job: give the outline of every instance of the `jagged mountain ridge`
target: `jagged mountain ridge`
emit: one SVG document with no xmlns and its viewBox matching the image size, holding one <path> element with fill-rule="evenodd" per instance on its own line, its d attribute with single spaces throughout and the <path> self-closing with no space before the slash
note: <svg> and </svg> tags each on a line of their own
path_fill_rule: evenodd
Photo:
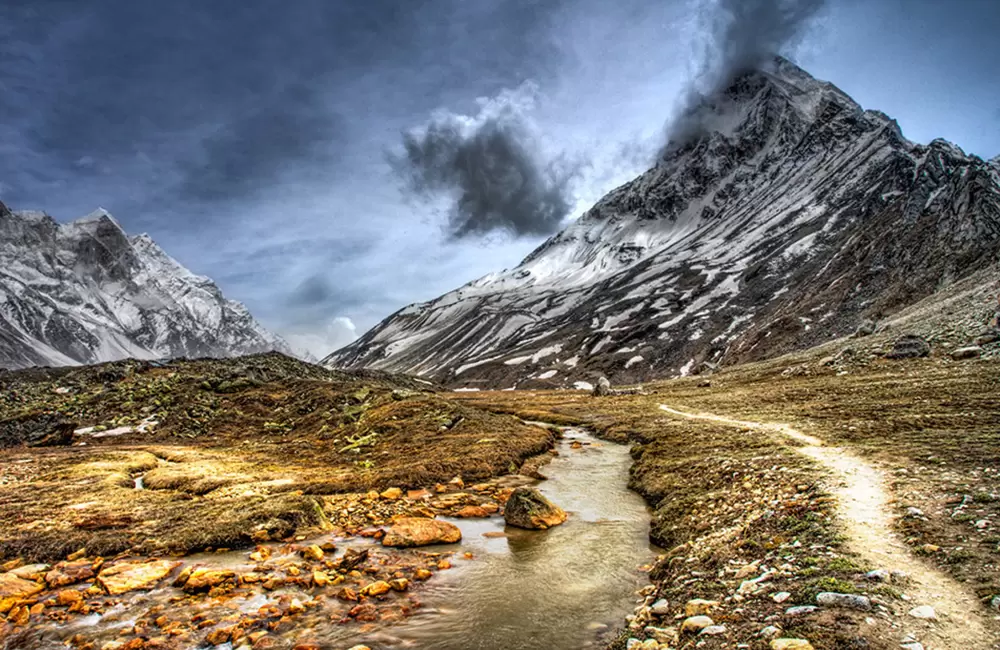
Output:
<svg viewBox="0 0 1000 650">
<path fill-rule="evenodd" d="M 274 350 L 290 353 L 287 343 L 263 328 L 242 304 L 226 299 L 212 280 L 192 273 L 168 255 L 146 234 L 130 238 L 108 212 L 99 210 L 82 219 L 62 225 L 41 212 L 13 212 L 0 203 L 0 367 L 61 366 L 111 361 L 129 357 L 148 359 L 171 357 L 225 357 Z"/>
<path fill-rule="evenodd" d="M 499 387 L 545 383 L 563 385 L 605 374 L 620 382 L 690 373 L 703 362 L 728 363 L 758 359 L 806 347 L 852 331 L 863 318 L 893 313 L 997 259 L 1000 236 L 1000 164 L 969 155 L 942 139 L 923 146 L 905 140 L 896 122 L 878 111 L 866 111 L 833 84 L 818 81 L 790 62 L 778 58 L 765 69 L 739 76 L 723 91 L 695 108 L 684 120 L 697 136 L 670 148 L 652 169 L 606 196 L 577 221 L 542 245 L 513 270 L 486 276 L 432 301 L 403 308 L 346 348 L 323 360 L 329 365 L 373 367 L 423 375 L 455 385 Z"/>
</svg>

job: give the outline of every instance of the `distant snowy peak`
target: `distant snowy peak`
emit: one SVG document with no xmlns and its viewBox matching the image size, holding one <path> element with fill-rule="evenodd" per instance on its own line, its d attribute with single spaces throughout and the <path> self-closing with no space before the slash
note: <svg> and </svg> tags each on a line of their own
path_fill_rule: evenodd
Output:
<svg viewBox="0 0 1000 650">
<path fill-rule="evenodd" d="M 229 356 L 272 350 L 288 352 L 288 344 L 259 325 L 242 304 L 226 299 L 212 280 L 192 273 L 167 254 L 147 234 L 129 238 L 119 223 L 102 208 L 80 219 L 61 225 L 42 212 L 14 212 L 0 203 L 0 367 L 16 368 L 37 365 L 71 365 L 134 357 L 139 358 Z"/>
<path fill-rule="evenodd" d="M 865 110 L 834 85 L 819 81 L 783 58 L 764 69 L 736 77 L 726 89 L 692 107 L 673 128 L 673 139 L 653 168 L 607 195 L 577 221 L 539 247 L 515 269 L 483 277 L 437 299 L 405 308 L 323 362 L 333 366 L 370 367 L 420 374 L 458 386 L 570 385 L 605 374 L 620 382 L 692 373 L 705 366 L 769 357 L 851 332 L 862 320 L 892 313 L 997 260 L 1000 246 L 1000 175 L 997 167 L 941 139 L 922 146 L 905 139 L 895 121 L 879 111 Z"/>
</svg>

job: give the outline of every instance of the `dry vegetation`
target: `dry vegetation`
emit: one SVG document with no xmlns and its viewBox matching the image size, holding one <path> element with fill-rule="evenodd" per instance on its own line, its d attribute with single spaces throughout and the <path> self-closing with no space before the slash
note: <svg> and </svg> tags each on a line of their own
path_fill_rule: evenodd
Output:
<svg viewBox="0 0 1000 650">
<path fill-rule="evenodd" d="M 205 548 L 248 546 L 255 531 L 266 530 L 276 539 L 300 529 L 340 524 L 326 496 L 371 489 L 428 487 L 459 476 L 472 483 L 508 473 L 553 444 L 550 432 L 443 398 L 425 383 L 373 373 L 351 374 L 335 373 L 276 354 L 227 361 L 203 360 L 157 364 L 125 362 L 68 370 L 0 374 L 3 387 L 0 414 L 0 522 L 0 557 L 37 561 L 59 559 L 85 546 L 93 554 L 170 552 L 183 553 Z M 140 424 L 144 419 L 159 422 L 147 431 L 104 437 L 78 435 L 53 446 L 27 447 L 22 444 L 52 443 L 52 430 L 95 426 L 98 432 Z M 134 489 L 137 477 L 142 477 L 145 489 Z"/>
<path fill-rule="evenodd" d="M 987 608 L 1000 589 L 1000 397 L 997 392 L 1000 364 L 995 361 L 955 361 L 939 358 L 892 362 L 869 357 L 832 364 L 812 353 L 726 370 L 708 379 L 700 377 L 651 384 L 642 395 L 596 398 L 570 391 L 464 393 L 462 402 L 531 419 L 586 424 L 609 438 L 633 443 L 631 486 L 645 496 L 654 509 L 650 537 L 668 551 L 651 576 L 678 615 L 689 598 L 722 600 L 712 618 L 726 625 L 727 635 L 707 641 L 708 648 L 744 641 L 754 648 L 768 647 L 758 632 L 767 625 L 780 625 L 784 635 L 810 639 L 816 648 L 899 647 L 900 632 L 892 626 L 909 607 L 898 597 L 907 590 L 906 578 L 874 583 L 865 577 L 868 570 L 894 568 L 867 566 L 851 553 L 840 536 L 820 471 L 773 432 L 674 418 L 658 409 L 659 404 L 746 420 L 787 423 L 830 444 L 843 446 L 865 456 L 890 477 L 898 528 L 912 548 L 966 583 Z M 813 605 L 818 591 L 869 595 L 879 612 L 824 611 L 809 616 L 791 617 L 784 613 L 790 605 Z M 739 597 L 742 581 L 759 576 L 765 566 L 776 571 L 760 595 Z M 768 596 L 784 591 L 792 596 L 779 605 Z"/>
</svg>

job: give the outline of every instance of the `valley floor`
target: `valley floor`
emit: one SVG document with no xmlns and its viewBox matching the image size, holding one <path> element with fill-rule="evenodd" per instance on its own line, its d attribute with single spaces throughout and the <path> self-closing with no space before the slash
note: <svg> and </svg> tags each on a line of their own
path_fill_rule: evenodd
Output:
<svg viewBox="0 0 1000 650">
<path fill-rule="evenodd" d="M 806 639 L 814 648 L 926 649 L 999 648 L 1000 567 L 1000 361 L 932 358 L 896 362 L 859 356 L 830 361 L 812 353 L 644 387 L 639 393 L 597 397 L 578 391 L 441 392 L 386 376 L 341 376 L 278 356 L 155 365 L 122 363 L 75 370 L 0 375 L 4 386 L 0 440 L 0 645 L 5 648 L 71 647 L 131 650 L 225 644 L 256 648 L 340 648 L 309 637 L 321 620 L 367 629 L 398 624 L 420 607 L 421 596 L 458 557 L 441 550 L 406 552 L 371 544 L 363 556 L 344 551 L 344 538 L 380 537 L 380 529 L 400 515 L 497 517 L 513 485 L 542 473 L 558 434 L 528 421 L 584 426 L 606 439 L 632 445 L 630 484 L 651 506 L 650 539 L 663 549 L 614 647 L 673 648 L 808 648 L 783 639 Z M 99 634 L 85 621 L 143 603 L 150 603 L 141 615 Z M 239 604 L 289 588 L 306 594 L 252 610 Z M 194 584 L 185 568 L 203 568 Z"/>
<path fill-rule="evenodd" d="M 631 484 L 653 505 L 652 539 L 668 551 L 651 573 L 656 588 L 623 638 L 669 638 L 686 616 L 705 608 L 713 623 L 725 626 L 718 636 L 679 637 L 676 647 L 768 647 L 768 637 L 806 639 L 816 648 L 975 648 L 1000 648 L 997 620 L 1000 597 L 1000 362 L 935 358 L 893 362 L 879 359 L 837 364 L 812 354 L 730 369 L 715 375 L 650 384 L 639 394 L 597 398 L 568 391 L 465 393 L 461 399 L 482 407 L 533 419 L 585 423 L 611 438 L 634 443 Z M 651 614 L 648 604 L 661 596 L 671 604 L 663 617 Z M 823 596 L 820 601 L 842 603 L 817 607 L 817 595 L 823 592 L 865 596 L 868 600 Z M 713 606 L 686 606 L 693 599 L 717 601 Z"/>
</svg>

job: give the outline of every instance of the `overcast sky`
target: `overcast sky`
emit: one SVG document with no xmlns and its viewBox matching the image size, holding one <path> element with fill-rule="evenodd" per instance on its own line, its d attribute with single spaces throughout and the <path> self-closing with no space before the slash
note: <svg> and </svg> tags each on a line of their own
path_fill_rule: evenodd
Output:
<svg viewBox="0 0 1000 650">
<path fill-rule="evenodd" d="M 718 47 L 717 8 L 746 0 L 249 0 L 0 0 L 0 199 L 15 209 L 42 209 L 65 222 L 101 206 L 111 211 L 132 235 L 145 231 L 188 268 L 214 278 L 228 297 L 243 301 L 264 324 L 320 357 L 409 302 L 429 299 L 486 273 L 511 266 L 607 191 L 647 168 L 692 77 L 700 70 L 706 47 Z M 1000 1 L 987 0 L 749 0 L 749 6 L 809 5 L 792 33 L 776 32 L 777 47 L 817 77 L 834 82 L 867 108 L 880 109 L 898 120 L 906 136 L 921 143 L 941 136 L 984 158 L 1000 155 Z"/>
</svg>

